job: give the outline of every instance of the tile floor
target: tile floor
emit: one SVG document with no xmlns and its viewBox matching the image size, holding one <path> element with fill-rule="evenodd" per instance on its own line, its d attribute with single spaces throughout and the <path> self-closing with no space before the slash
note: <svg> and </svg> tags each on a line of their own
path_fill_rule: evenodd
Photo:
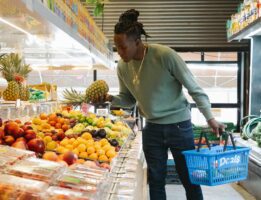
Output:
<svg viewBox="0 0 261 200">
<path fill-rule="evenodd" d="M 255 198 L 245 191 L 243 188 L 236 184 L 228 184 L 224 185 L 216 186 L 212 187 L 202 186 L 203 193 L 204 197 L 204 200 L 255 200 Z M 168 185 L 166 186 L 167 198 L 169 200 L 185 200 L 185 192 L 182 186 L 180 185 Z"/>
</svg>

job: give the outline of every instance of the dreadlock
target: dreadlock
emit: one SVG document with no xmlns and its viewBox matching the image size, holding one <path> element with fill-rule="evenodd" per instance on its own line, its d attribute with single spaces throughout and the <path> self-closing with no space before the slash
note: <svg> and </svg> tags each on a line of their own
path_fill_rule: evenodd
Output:
<svg viewBox="0 0 261 200">
<path fill-rule="evenodd" d="M 115 26 L 114 30 L 114 34 L 120 34 L 124 33 L 125 34 L 129 37 L 130 36 L 134 37 L 136 39 L 141 39 L 141 35 L 144 35 L 146 40 L 147 40 L 148 37 L 150 37 L 146 32 L 143 27 L 143 24 L 139 22 L 138 21 L 139 11 L 138 11 L 134 9 L 131 9 L 126 11 L 120 16 L 119 21 Z"/>
</svg>

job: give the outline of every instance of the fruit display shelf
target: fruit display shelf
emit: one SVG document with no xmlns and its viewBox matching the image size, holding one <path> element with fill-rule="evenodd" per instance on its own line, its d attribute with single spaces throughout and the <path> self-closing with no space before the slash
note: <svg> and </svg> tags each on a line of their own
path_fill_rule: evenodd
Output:
<svg viewBox="0 0 261 200">
<path fill-rule="evenodd" d="M 85 115 L 79 111 L 64 109 L 61 108 L 49 114 L 42 113 L 36 115 L 25 121 L 21 119 L 8 119 L 0 120 L 0 141 L 2 145 L 0 145 L 0 158 L 8 155 L 8 159 L 1 159 L 0 168 L 0 174 L 6 174 L 11 175 L 25 179 L 38 181 L 48 184 L 49 187 L 56 187 L 50 191 L 50 198 L 60 199 L 57 187 L 66 188 L 77 196 L 82 194 L 91 199 L 110 199 L 113 193 L 120 193 L 129 190 L 120 184 L 130 181 L 130 185 L 136 185 L 130 189 L 137 195 L 141 193 L 136 191 L 140 189 L 140 174 L 144 174 L 143 166 L 143 162 L 140 156 L 142 153 L 140 144 L 141 140 L 140 135 L 137 136 L 121 118 L 110 119 L 110 117 L 99 117 L 92 113 Z M 45 108 L 38 111 L 50 111 L 52 108 Z M 30 118 L 28 112 L 26 117 Z M 50 166 L 55 166 L 51 170 Z M 49 165 L 49 162 L 54 164 Z M 47 197 L 47 194 L 42 195 Z"/>
<path fill-rule="evenodd" d="M 13 120 L 18 119 L 25 122 L 26 121 L 30 120 L 30 118 L 34 116 L 39 115 L 42 113 L 51 113 L 55 111 L 59 106 L 59 102 L 57 101 L 50 101 L 36 102 L 32 103 L 25 101 L 2 101 L 0 104 L 0 118 L 3 120 Z"/>
<path fill-rule="evenodd" d="M 109 178 L 112 183 L 107 197 L 106 199 L 110 200 L 117 199 L 146 199 L 147 187 L 147 170 L 142 150 L 141 139 L 141 132 L 138 132 L 136 137 L 132 136 L 127 141 L 120 151 L 118 157 L 114 161 L 112 165 L 110 175 L 109 173 Z"/>
</svg>

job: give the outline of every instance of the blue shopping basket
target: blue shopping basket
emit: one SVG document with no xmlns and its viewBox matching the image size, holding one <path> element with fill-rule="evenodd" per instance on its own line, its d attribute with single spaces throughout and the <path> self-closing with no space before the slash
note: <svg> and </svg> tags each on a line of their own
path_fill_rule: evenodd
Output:
<svg viewBox="0 0 261 200">
<path fill-rule="evenodd" d="M 208 140 L 205 133 L 201 133 L 200 138 L 199 145 L 197 150 L 193 150 L 183 151 L 186 161 L 188 169 L 190 180 L 193 184 L 196 184 L 212 186 L 224 184 L 242 180 L 246 179 L 248 174 L 248 159 L 250 148 L 246 147 L 236 147 L 231 133 L 221 133 L 226 137 L 224 146 L 216 145 L 218 146 L 210 147 Z M 203 134 L 205 136 L 208 148 L 200 149 Z M 228 136 L 231 139 L 233 146 L 227 146 Z"/>
</svg>

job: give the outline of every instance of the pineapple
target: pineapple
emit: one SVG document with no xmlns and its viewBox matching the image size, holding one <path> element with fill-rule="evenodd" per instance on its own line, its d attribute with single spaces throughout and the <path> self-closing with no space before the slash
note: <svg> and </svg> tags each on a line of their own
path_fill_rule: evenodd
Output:
<svg viewBox="0 0 261 200">
<path fill-rule="evenodd" d="M 65 100 L 64 99 L 63 103 L 70 104 L 76 106 L 81 105 L 81 103 L 85 101 L 85 95 L 81 94 L 83 93 L 78 92 L 75 90 L 71 88 L 71 90 L 66 89 L 63 91 L 63 95 Z"/>
<path fill-rule="evenodd" d="M 107 84 L 104 80 L 98 80 L 94 82 L 86 89 L 86 101 L 88 102 L 92 102 L 92 103 L 96 102 L 99 98 L 104 96 L 108 93 L 109 89 L 108 85 Z"/>
<path fill-rule="evenodd" d="M 29 88 L 26 86 L 21 85 L 23 84 L 19 84 L 19 96 L 22 101 L 28 101 L 30 96 Z"/>
<path fill-rule="evenodd" d="M 71 88 L 71 90 L 66 89 L 66 90 L 63 91 L 64 100 L 63 103 L 70 104 L 75 106 L 82 105 L 80 104 L 84 102 L 91 103 L 95 103 L 101 97 L 105 96 L 107 93 L 109 89 L 108 85 L 107 84 L 104 80 L 98 80 L 94 82 L 86 89 L 86 95 L 83 94 Z"/>
<path fill-rule="evenodd" d="M 3 56 L 0 61 L 0 64 L 3 77 L 8 81 L 8 86 L 6 90 L 3 94 L 3 98 L 6 100 L 13 100 L 13 101 L 20 98 L 22 100 L 28 100 L 29 98 L 29 90 L 23 84 L 23 83 L 25 79 L 31 71 L 29 65 L 23 64 L 21 59 L 18 54 L 11 53 L 11 54 Z M 18 91 L 17 93 L 17 89 L 18 87 Z"/>
<path fill-rule="evenodd" d="M 8 86 L 6 90 L 3 93 L 3 99 L 7 101 L 14 101 L 18 99 L 19 97 L 19 84 L 15 81 L 10 81 L 9 83 L 8 81 Z"/>
</svg>

